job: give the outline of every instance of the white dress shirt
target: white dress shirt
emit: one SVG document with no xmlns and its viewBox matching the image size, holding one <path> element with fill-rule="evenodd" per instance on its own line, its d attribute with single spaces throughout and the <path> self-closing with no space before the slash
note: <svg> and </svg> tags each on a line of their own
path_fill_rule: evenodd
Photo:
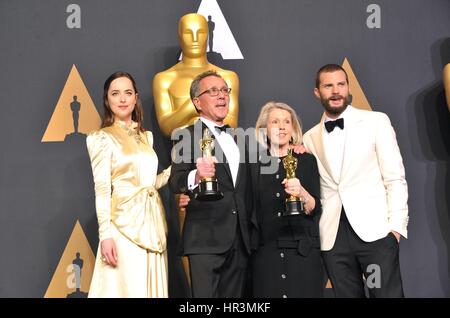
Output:
<svg viewBox="0 0 450 318">
<path fill-rule="evenodd" d="M 339 127 L 335 127 L 333 131 L 329 132 L 326 129 L 324 124 L 322 129 L 324 130 L 323 136 L 324 150 L 335 180 L 339 182 L 341 174 L 342 165 L 345 146 L 346 132 L 346 125 L 350 124 L 348 120 L 345 120 L 346 114 L 352 111 L 352 106 L 349 105 L 343 113 L 336 119 L 332 119 L 326 116 L 324 122 L 335 120 L 339 118 L 344 118 L 344 129 L 340 129 Z"/>
</svg>

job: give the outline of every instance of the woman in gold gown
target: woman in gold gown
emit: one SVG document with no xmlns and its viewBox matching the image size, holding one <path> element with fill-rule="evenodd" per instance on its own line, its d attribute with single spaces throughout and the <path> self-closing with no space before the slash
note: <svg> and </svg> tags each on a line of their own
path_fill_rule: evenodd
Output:
<svg viewBox="0 0 450 318">
<path fill-rule="evenodd" d="M 167 229 L 164 210 L 159 194 L 157 190 L 166 184 L 170 174 L 170 167 L 157 176 L 158 159 L 153 147 L 152 133 L 143 129 L 143 111 L 134 80 L 130 74 L 122 72 L 116 72 L 105 81 L 103 98 L 104 108 L 104 117 L 102 121 L 102 128 L 89 134 L 86 140 L 92 168 L 95 186 L 96 208 L 99 227 L 99 245 L 89 293 L 89 297 L 139 297 L 160 298 L 168 296 L 166 239 Z"/>
</svg>

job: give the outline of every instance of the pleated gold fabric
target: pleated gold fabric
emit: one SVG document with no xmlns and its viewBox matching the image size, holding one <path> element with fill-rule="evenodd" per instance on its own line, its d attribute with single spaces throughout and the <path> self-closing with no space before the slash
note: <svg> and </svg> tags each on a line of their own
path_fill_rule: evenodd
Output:
<svg viewBox="0 0 450 318">
<path fill-rule="evenodd" d="M 99 245 L 93 277 L 88 297 L 149 297 L 154 298 L 167 297 L 167 258 L 166 243 L 167 227 L 163 205 L 157 190 L 166 184 L 170 175 L 170 167 L 157 176 L 158 158 L 152 147 L 153 139 L 151 132 L 138 133 L 136 122 L 129 127 L 117 120 L 113 125 L 91 133 L 87 138 L 87 146 L 91 162 L 95 186 L 96 204 L 100 241 L 111 237 L 115 241 L 118 253 L 118 266 L 114 268 L 101 261 L 101 253 Z"/>
</svg>

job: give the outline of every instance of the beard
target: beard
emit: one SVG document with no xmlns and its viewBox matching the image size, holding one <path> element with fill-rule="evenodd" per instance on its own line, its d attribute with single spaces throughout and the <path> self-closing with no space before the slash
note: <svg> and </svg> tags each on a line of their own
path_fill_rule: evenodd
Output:
<svg viewBox="0 0 450 318">
<path fill-rule="evenodd" d="M 329 98 L 324 98 L 321 94 L 321 99 L 320 97 L 321 102 L 327 113 L 334 115 L 339 115 L 344 112 L 347 107 L 350 103 L 350 95 L 344 96 L 336 94 L 337 95 L 334 95 Z M 337 107 L 331 106 L 330 103 L 331 100 L 335 100 L 337 99 L 341 99 L 342 101 L 342 105 Z"/>
</svg>

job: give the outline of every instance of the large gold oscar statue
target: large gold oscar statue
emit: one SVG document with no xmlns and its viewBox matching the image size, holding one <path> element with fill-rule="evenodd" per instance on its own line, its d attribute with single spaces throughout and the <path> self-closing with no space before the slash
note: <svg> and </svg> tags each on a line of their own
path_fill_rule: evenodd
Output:
<svg viewBox="0 0 450 318">
<path fill-rule="evenodd" d="M 235 72 L 222 69 L 208 62 L 207 57 L 208 24 L 206 20 L 202 15 L 192 13 L 185 15 L 180 19 L 178 29 L 178 35 L 180 44 L 182 51 L 182 57 L 181 61 L 170 68 L 157 74 L 153 80 L 153 92 L 155 108 L 158 124 L 164 135 L 170 136 L 175 129 L 193 124 L 199 117 L 194 106 L 191 101 L 189 92 L 191 83 L 196 76 L 205 71 L 210 70 L 214 70 L 223 77 L 227 84 L 233 90 L 230 95 L 229 112 L 224 122 L 235 128 L 237 127 L 239 106 L 238 104 L 239 88 L 239 78 Z M 185 209 L 181 208 L 179 211 L 180 231 L 182 229 L 185 217 Z M 183 265 L 189 282 L 189 265 L 187 257 L 183 257 Z"/>
<path fill-rule="evenodd" d="M 235 72 L 222 69 L 208 62 L 207 57 L 208 23 L 202 15 L 194 13 L 183 15 L 179 22 L 178 32 L 179 40 L 182 51 L 182 60 L 169 69 L 159 73 L 154 77 L 153 84 L 153 93 L 156 113 L 159 126 L 165 136 L 170 136 L 174 129 L 187 126 L 192 124 L 198 119 L 198 115 L 191 101 L 189 91 L 192 80 L 199 74 L 208 70 L 214 70 L 223 77 L 232 91 L 230 95 L 229 112 L 227 117 L 224 122 L 235 128 L 237 127 L 239 106 L 238 107 L 239 85 L 239 78 Z"/>
<path fill-rule="evenodd" d="M 450 63 L 444 67 L 443 74 L 443 78 L 444 86 L 446 94 L 446 99 L 449 111 L 450 111 Z"/>
</svg>

